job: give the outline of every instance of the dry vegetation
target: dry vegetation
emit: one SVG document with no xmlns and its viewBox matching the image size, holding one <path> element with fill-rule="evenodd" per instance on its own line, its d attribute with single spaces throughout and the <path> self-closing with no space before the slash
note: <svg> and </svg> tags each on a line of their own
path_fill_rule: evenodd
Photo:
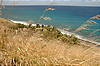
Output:
<svg viewBox="0 0 100 66">
<path fill-rule="evenodd" d="M 0 18 L 0 51 L 0 66 L 30 66 L 37 65 L 35 66 L 42 65 L 57 65 L 61 66 L 68 65 L 80 65 L 78 66 L 84 65 L 99 66 L 100 64 L 100 48 L 99 48 L 94 45 L 90 47 L 87 47 L 80 44 L 82 43 L 79 43 L 79 40 L 72 36 L 69 36 L 61 34 L 59 31 L 57 32 L 56 28 L 48 26 L 46 27 L 42 25 L 40 27 L 38 23 L 37 26 L 32 27 L 31 25 L 27 26 L 20 25 L 20 28 L 18 24 L 15 24 L 11 22 L 8 20 Z M 56 33 L 55 31 L 56 29 Z M 24 27 L 21 27 L 22 26 Z M 16 27 L 18 28 L 15 28 Z"/>
</svg>

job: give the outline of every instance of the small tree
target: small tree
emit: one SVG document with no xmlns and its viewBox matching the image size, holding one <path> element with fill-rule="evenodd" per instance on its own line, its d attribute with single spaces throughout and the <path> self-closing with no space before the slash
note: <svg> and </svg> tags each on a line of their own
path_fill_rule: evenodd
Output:
<svg viewBox="0 0 100 66">
<path fill-rule="evenodd" d="M 56 31 L 58 29 L 55 27 L 53 27 L 53 31 Z"/>
<path fill-rule="evenodd" d="M 17 23 L 19 29 L 20 28 L 26 28 L 27 26 L 23 24 Z"/>
<path fill-rule="evenodd" d="M 40 28 L 40 25 L 38 24 L 36 24 L 36 28 Z"/>
<path fill-rule="evenodd" d="M 35 28 L 35 26 L 32 26 L 31 29 L 34 30 Z"/>
<path fill-rule="evenodd" d="M 28 24 L 30 25 L 27 27 L 31 28 L 32 24 Z"/>
<path fill-rule="evenodd" d="M 79 39 L 77 37 L 73 37 L 72 42 L 74 43 L 72 44 L 77 44 Z"/>
<path fill-rule="evenodd" d="M 44 25 L 42 25 L 42 28 L 44 28 Z"/>
<path fill-rule="evenodd" d="M 50 27 L 50 25 L 46 26 L 49 27 Z"/>
<path fill-rule="evenodd" d="M 53 4 L 57 4 L 55 3 L 50 3 L 50 4 L 44 11 L 40 17 L 38 21 L 39 23 L 41 19 L 47 20 L 51 20 L 51 18 L 49 17 L 45 17 L 45 13 L 50 10 L 53 10 L 51 11 L 56 10 L 54 8 L 50 8 L 50 6 Z"/>
</svg>

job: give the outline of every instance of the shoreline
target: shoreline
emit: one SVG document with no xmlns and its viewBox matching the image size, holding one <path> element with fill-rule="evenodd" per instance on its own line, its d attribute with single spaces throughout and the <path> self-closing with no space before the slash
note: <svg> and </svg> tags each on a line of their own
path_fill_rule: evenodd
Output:
<svg viewBox="0 0 100 66">
<path fill-rule="evenodd" d="M 100 43 L 98 42 L 91 41 L 87 39 L 85 39 L 81 36 L 67 31 L 62 30 L 58 28 L 57 29 L 61 31 L 62 34 L 66 34 L 70 36 L 73 35 L 78 38 L 81 43 L 80 45 L 89 46 L 95 45 L 100 47 Z M 30 25 L 26 22 L 24 21 L 15 21 L 10 19 L 10 21 L 15 22 L 13 23 L 18 23 L 26 25 Z M 32 26 L 36 26 L 36 24 L 32 24 Z M 42 25 L 41 23 L 40 25 Z"/>
<path fill-rule="evenodd" d="M 89 46 L 96 45 L 100 47 L 100 43 L 88 40 L 89 39 L 86 39 L 79 35 L 66 31 L 59 29 L 62 33 L 62 34 L 66 34 L 70 36 L 73 35 L 79 39 L 80 42 L 81 40 L 81 45 Z"/>
<path fill-rule="evenodd" d="M 16 3 L 17 6 L 21 5 L 25 5 L 23 6 L 28 5 L 50 5 L 50 3 L 54 2 L 53 3 L 55 4 L 51 4 L 55 6 L 57 6 L 55 5 L 64 6 L 84 6 L 88 7 L 86 6 L 91 7 L 100 7 L 99 2 L 100 4 L 100 1 L 20 1 L 17 5 Z M 7 2 L 8 4 L 7 5 L 11 6 L 13 3 L 13 1 L 9 1 Z M 6 2 L 3 2 L 4 5 L 6 5 Z"/>
</svg>

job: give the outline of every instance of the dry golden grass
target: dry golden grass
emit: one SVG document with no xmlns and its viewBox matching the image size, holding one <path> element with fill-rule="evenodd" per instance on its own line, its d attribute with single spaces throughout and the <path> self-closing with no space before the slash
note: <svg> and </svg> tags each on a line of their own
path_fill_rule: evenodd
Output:
<svg viewBox="0 0 100 66">
<path fill-rule="evenodd" d="M 23 30 L 19 29 L 17 35 L 15 31 L 16 30 L 10 29 L 6 31 L 8 32 L 6 33 L 1 34 L 0 32 L 0 66 L 15 66 L 13 65 L 20 66 L 27 66 L 48 65 L 54 66 L 55 65 L 67 66 L 68 65 L 79 65 L 77 66 L 86 65 L 84 66 L 88 65 L 93 66 L 99 65 L 98 66 L 100 65 L 100 48 L 96 47 L 96 45 L 90 46 L 92 47 L 87 47 L 80 45 L 75 45 L 64 43 L 61 41 L 57 40 L 53 38 L 52 39 L 48 38 L 44 38 L 41 36 L 45 36 L 40 32 L 33 31 L 30 29 Z"/>
</svg>

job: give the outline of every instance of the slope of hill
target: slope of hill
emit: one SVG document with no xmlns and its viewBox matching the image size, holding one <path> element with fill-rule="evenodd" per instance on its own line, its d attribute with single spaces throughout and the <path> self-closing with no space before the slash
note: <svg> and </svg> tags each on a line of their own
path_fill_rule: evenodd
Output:
<svg viewBox="0 0 100 66">
<path fill-rule="evenodd" d="M 0 30 L 1 32 L 9 27 L 14 26 L 16 26 L 16 24 L 12 22 L 11 21 L 6 19 L 0 18 Z"/>
<path fill-rule="evenodd" d="M 100 48 L 96 47 L 96 45 L 91 46 L 87 47 L 82 45 L 81 44 L 78 38 L 74 37 L 75 36 L 70 36 L 62 34 L 56 27 L 44 26 L 45 25 L 40 26 L 39 24 L 36 24 L 36 26 L 31 26 L 31 24 L 28 25 L 28 26 L 21 24 L 16 24 L 6 19 L 0 18 L 0 30 L 4 30 L 1 32 L 0 33 L 0 65 L 3 66 L 23 66 L 27 65 L 25 66 L 42 65 L 80 65 L 100 65 Z M 83 43 L 85 42 L 84 40 Z"/>
</svg>

